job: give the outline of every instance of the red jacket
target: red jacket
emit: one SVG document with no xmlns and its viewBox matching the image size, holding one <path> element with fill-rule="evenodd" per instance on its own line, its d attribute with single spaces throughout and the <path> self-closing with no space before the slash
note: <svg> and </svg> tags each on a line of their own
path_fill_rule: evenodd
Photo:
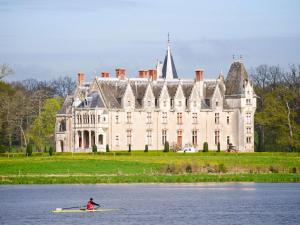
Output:
<svg viewBox="0 0 300 225">
<path fill-rule="evenodd" d="M 86 209 L 87 207 L 87 210 L 93 210 L 94 209 L 94 205 L 98 206 L 100 205 L 96 203 L 91 200 L 87 203 Z"/>
</svg>

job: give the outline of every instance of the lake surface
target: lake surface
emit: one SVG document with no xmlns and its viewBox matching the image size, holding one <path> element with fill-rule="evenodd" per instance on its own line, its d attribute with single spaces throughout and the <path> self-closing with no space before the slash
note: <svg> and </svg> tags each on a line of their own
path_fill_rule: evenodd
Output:
<svg viewBox="0 0 300 225">
<path fill-rule="evenodd" d="M 197 225 L 201 224 L 210 225 L 220 225 L 249 224 L 253 225 L 300 224 L 300 184 L 266 184 L 244 183 L 201 183 L 197 184 L 149 184 L 137 185 L 133 184 L 123 185 L 27 185 L 11 186 L 0 186 L 0 224 L 11 225 L 35 225 L 40 224 L 44 225 L 61 224 L 79 225 L 84 224 L 94 225 L 113 224 L 140 225 L 147 224 Z M 51 209 L 84 205 L 90 197 L 92 197 L 105 208 L 118 208 L 118 211 L 91 213 L 52 213 Z"/>
</svg>

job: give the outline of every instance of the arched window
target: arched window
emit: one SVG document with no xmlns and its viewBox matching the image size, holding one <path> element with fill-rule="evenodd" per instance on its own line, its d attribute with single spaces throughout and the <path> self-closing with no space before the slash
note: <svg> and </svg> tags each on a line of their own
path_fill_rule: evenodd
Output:
<svg viewBox="0 0 300 225">
<path fill-rule="evenodd" d="M 61 132 L 66 131 L 66 122 L 67 121 L 64 120 L 60 121 L 59 126 L 59 131 Z"/>
<path fill-rule="evenodd" d="M 103 145 L 103 135 L 101 133 L 98 137 L 98 143 L 99 145 Z"/>
</svg>

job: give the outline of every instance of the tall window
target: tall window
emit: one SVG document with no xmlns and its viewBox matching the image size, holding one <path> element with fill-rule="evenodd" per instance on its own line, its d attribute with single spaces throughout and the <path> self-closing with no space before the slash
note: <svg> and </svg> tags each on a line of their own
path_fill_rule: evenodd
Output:
<svg viewBox="0 0 300 225">
<path fill-rule="evenodd" d="M 192 133 L 192 144 L 195 146 L 197 146 L 197 130 L 193 130 Z"/>
<path fill-rule="evenodd" d="M 167 123 L 167 112 L 162 112 L 162 121 L 163 123 Z"/>
<path fill-rule="evenodd" d="M 147 144 L 150 146 L 152 143 L 152 130 L 147 130 Z"/>
<path fill-rule="evenodd" d="M 173 108 L 174 106 L 174 99 L 170 99 L 170 107 Z"/>
<path fill-rule="evenodd" d="M 178 105 L 179 107 L 182 106 L 182 101 L 178 101 Z"/>
<path fill-rule="evenodd" d="M 127 112 L 127 123 L 131 123 L 131 112 Z"/>
<path fill-rule="evenodd" d="M 251 134 L 251 129 L 252 128 L 248 127 L 246 129 L 247 134 Z"/>
<path fill-rule="evenodd" d="M 249 144 L 251 143 L 251 137 L 246 137 L 246 141 L 248 145 Z"/>
<path fill-rule="evenodd" d="M 150 107 L 151 105 L 151 101 L 149 99 L 147 102 L 147 106 Z"/>
<path fill-rule="evenodd" d="M 227 145 L 231 144 L 230 143 L 230 136 L 227 136 Z"/>
<path fill-rule="evenodd" d="M 218 100 L 217 102 L 216 100 L 216 106 L 220 105 L 219 104 Z"/>
<path fill-rule="evenodd" d="M 151 112 L 147 112 L 147 120 L 146 120 L 148 124 L 150 124 L 152 119 L 151 116 Z"/>
<path fill-rule="evenodd" d="M 166 101 L 164 99 L 163 104 L 163 106 L 166 107 Z"/>
<path fill-rule="evenodd" d="M 128 101 L 127 103 L 128 107 L 131 106 L 131 101 Z"/>
<path fill-rule="evenodd" d="M 182 130 L 177 130 L 177 144 L 181 146 L 182 144 Z"/>
<path fill-rule="evenodd" d="M 115 118 L 115 123 L 118 124 L 119 122 L 119 115 L 116 115 Z"/>
<path fill-rule="evenodd" d="M 115 142 L 116 146 L 119 146 L 119 136 L 117 134 L 115 137 Z"/>
<path fill-rule="evenodd" d="M 194 124 L 197 123 L 197 113 L 192 113 L 192 119 Z"/>
<path fill-rule="evenodd" d="M 227 124 L 229 124 L 230 120 L 229 116 L 227 116 Z"/>
<path fill-rule="evenodd" d="M 101 117 L 102 116 L 98 115 L 98 123 L 102 122 L 101 121 Z"/>
<path fill-rule="evenodd" d="M 220 131 L 215 131 L 215 144 L 217 145 L 220 141 Z"/>
<path fill-rule="evenodd" d="M 177 113 L 177 124 L 182 124 L 182 113 Z"/>
<path fill-rule="evenodd" d="M 162 131 L 162 145 L 164 145 L 167 140 L 167 130 L 165 129 L 163 130 Z"/>
<path fill-rule="evenodd" d="M 251 99 L 246 99 L 246 103 L 247 105 L 251 105 Z"/>
<path fill-rule="evenodd" d="M 80 120 L 80 124 L 82 124 L 82 115 L 79 116 Z"/>
<path fill-rule="evenodd" d="M 219 124 L 219 113 L 215 113 L 215 124 Z"/>
<path fill-rule="evenodd" d="M 132 132 L 129 128 L 129 130 L 127 130 L 127 143 L 128 145 L 131 144 L 132 138 Z"/>
<path fill-rule="evenodd" d="M 247 124 L 251 124 L 251 113 L 246 113 L 246 122 Z"/>
<path fill-rule="evenodd" d="M 77 122 L 79 125 L 80 122 L 79 115 L 77 115 Z"/>
</svg>

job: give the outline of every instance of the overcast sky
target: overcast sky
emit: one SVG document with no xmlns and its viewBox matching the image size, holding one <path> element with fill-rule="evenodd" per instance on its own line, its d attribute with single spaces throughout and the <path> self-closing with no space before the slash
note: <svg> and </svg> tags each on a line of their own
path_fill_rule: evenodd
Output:
<svg viewBox="0 0 300 225">
<path fill-rule="evenodd" d="M 221 0 L 217 1 L 209 0 L 106 0 L 74 0 L 70 1 L 58 0 L 45 1 L 41 0 L 0 0 L 0 64 L 7 63 L 14 69 L 15 73 L 6 80 L 21 80 L 29 78 L 36 78 L 42 80 L 65 75 L 75 76 L 80 71 L 86 73 L 90 79 L 96 74 L 107 71 L 114 75 L 115 68 L 122 67 L 126 69 L 126 73 L 132 77 L 137 76 L 137 70 L 155 68 L 157 59 L 163 60 L 166 52 L 167 34 L 170 33 L 172 53 L 179 77 L 192 77 L 196 68 L 204 68 L 206 78 L 215 78 L 222 70 L 226 75 L 232 60 L 232 55 L 243 55 L 245 66 L 249 68 L 262 64 L 279 65 L 286 68 L 289 64 L 300 64 L 300 0 Z"/>
</svg>

